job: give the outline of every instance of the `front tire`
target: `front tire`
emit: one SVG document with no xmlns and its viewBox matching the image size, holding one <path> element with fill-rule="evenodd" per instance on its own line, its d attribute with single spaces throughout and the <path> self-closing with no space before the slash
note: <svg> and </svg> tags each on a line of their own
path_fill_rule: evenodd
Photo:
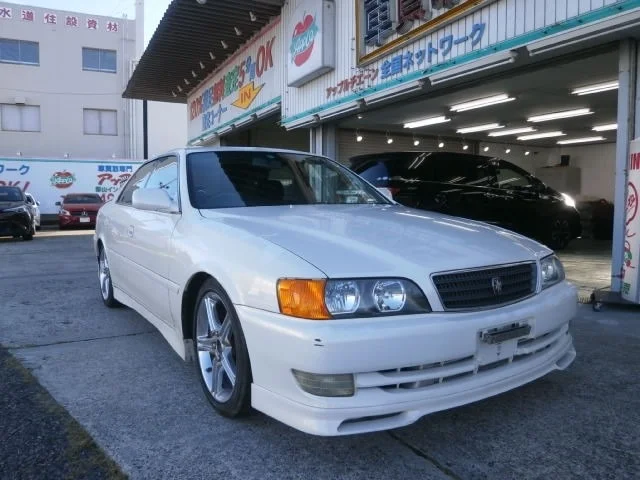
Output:
<svg viewBox="0 0 640 480">
<path fill-rule="evenodd" d="M 22 236 L 23 240 L 26 241 L 32 241 L 35 234 L 35 224 L 32 224 L 31 228 L 29 233 Z"/>
<path fill-rule="evenodd" d="M 98 264 L 99 282 L 102 300 L 105 305 L 110 308 L 117 308 L 123 305 L 114 298 L 113 289 L 108 261 L 105 249 L 101 246 L 99 250 Z"/>
<path fill-rule="evenodd" d="M 196 366 L 202 387 L 208 400 L 219 413 L 227 417 L 236 417 L 248 413 L 250 409 L 250 389 L 252 380 L 249 357 L 243 332 L 233 305 L 223 288 L 214 279 L 208 279 L 200 289 L 193 315 L 193 341 L 196 354 Z"/>
</svg>

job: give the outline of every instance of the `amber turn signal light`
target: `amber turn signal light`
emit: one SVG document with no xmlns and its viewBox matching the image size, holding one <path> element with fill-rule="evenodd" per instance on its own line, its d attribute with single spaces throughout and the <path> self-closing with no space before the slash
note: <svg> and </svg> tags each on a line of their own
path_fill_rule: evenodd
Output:
<svg viewBox="0 0 640 480">
<path fill-rule="evenodd" d="M 318 320 L 324 320 L 332 318 L 331 317 L 324 303 L 325 280 L 298 279 L 280 279 L 277 284 L 277 292 L 280 310 L 283 314 L 305 319 Z"/>
</svg>

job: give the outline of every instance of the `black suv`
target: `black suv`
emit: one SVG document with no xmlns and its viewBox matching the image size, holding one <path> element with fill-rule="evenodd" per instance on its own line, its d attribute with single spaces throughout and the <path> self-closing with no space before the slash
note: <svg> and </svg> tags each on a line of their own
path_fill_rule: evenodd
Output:
<svg viewBox="0 0 640 480">
<path fill-rule="evenodd" d="M 388 188 L 394 200 L 403 205 L 491 223 L 536 239 L 555 249 L 563 249 L 572 239 L 581 235 L 580 216 L 571 198 L 552 189 L 518 166 L 498 158 L 476 155 L 445 152 L 397 152 L 356 156 L 350 159 L 350 167 L 375 186 Z"/>
<path fill-rule="evenodd" d="M 14 238 L 21 237 L 25 240 L 32 240 L 35 233 L 35 220 L 30 206 L 27 202 L 24 194 L 18 187 L 12 187 L 0 186 L 0 236 L 13 236 Z"/>
</svg>

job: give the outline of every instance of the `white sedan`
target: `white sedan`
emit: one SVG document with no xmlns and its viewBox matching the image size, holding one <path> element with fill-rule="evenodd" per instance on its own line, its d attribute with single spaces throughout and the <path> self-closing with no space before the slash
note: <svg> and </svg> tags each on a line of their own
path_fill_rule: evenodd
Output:
<svg viewBox="0 0 640 480">
<path fill-rule="evenodd" d="M 303 152 L 244 148 L 195 148 L 177 150 L 143 164 L 115 198 L 99 211 L 94 239 L 102 298 L 107 306 L 129 305 L 154 325 L 184 360 L 194 360 L 207 399 L 221 414 L 234 417 L 254 408 L 304 432 L 320 435 L 341 435 L 388 429 L 410 424 L 426 414 L 480 400 L 514 388 L 570 365 L 576 356 L 569 327 L 577 307 L 577 290 L 565 280 L 562 264 L 548 248 L 525 237 L 478 222 L 402 207 L 344 167 L 330 160 Z"/>
</svg>

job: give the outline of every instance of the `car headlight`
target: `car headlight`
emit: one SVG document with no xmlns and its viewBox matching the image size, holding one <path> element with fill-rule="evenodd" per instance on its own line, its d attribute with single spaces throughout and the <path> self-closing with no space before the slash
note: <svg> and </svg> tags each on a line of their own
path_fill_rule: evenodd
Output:
<svg viewBox="0 0 640 480">
<path fill-rule="evenodd" d="M 560 194 L 562 195 L 565 205 L 569 206 L 567 207 L 571 207 L 575 208 L 576 206 L 575 200 L 570 196 L 568 194 L 562 193 Z"/>
<path fill-rule="evenodd" d="M 414 314 L 431 312 L 431 308 L 424 294 L 416 284 L 408 280 L 397 278 L 375 278 L 371 279 L 331 279 L 327 280 L 279 279 L 277 287 L 278 299 L 281 313 L 295 317 L 318 320 L 382 316 L 398 314 Z"/>
<path fill-rule="evenodd" d="M 29 209 L 27 207 L 23 206 L 19 206 L 17 207 L 10 208 L 3 210 L 6 212 L 25 213 L 29 213 Z"/>
<path fill-rule="evenodd" d="M 60 214 L 65 216 L 69 216 L 71 215 L 69 211 L 64 209 L 63 208 L 60 212 Z"/>
<path fill-rule="evenodd" d="M 564 268 L 560 260 L 555 255 L 551 255 L 542 259 L 540 263 L 540 267 L 542 282 L 542 288 L 545 289 L 564 280 L 565 278 L 565 273 Z"/>
</svg>

